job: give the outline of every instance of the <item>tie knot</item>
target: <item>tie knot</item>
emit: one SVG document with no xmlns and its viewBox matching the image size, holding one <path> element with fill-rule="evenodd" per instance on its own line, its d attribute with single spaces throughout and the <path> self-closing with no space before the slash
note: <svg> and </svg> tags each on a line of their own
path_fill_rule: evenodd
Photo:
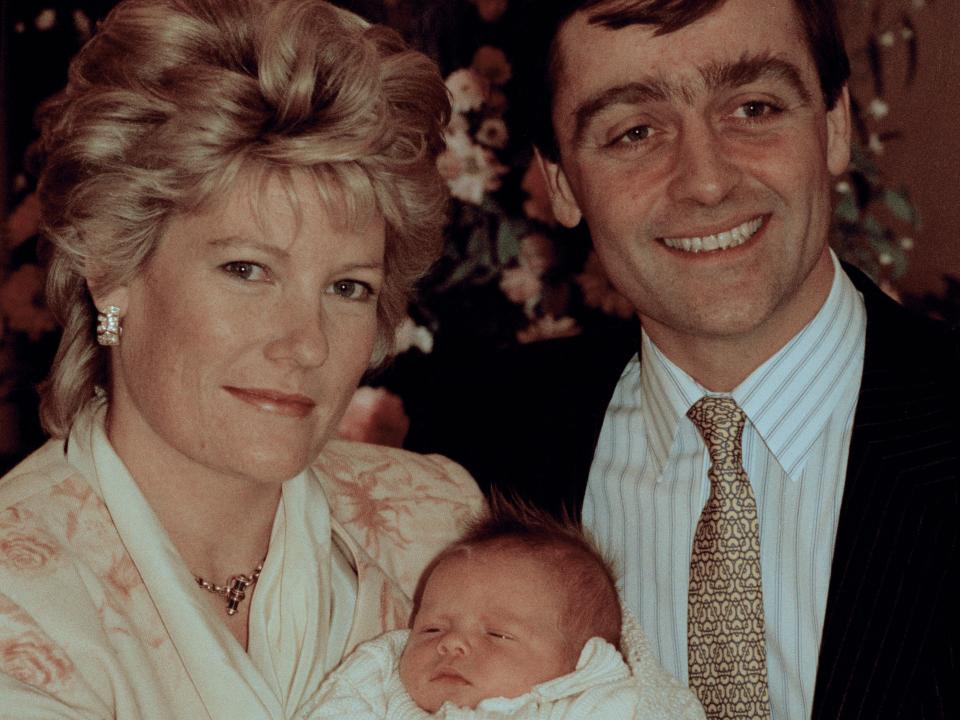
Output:
<svg viewBox="0 0 960 720">
<path fill-rule="evenodd" d="M 689 408 L 687 415 L 697 428 L 705 442 L 711 459 L 711 464 L 719 466 L 730 463 L 740 464 L 741 460 L 741 438 L 746 418 L 745 413 L 732 398 L 704 396 Z"/>
</svg>

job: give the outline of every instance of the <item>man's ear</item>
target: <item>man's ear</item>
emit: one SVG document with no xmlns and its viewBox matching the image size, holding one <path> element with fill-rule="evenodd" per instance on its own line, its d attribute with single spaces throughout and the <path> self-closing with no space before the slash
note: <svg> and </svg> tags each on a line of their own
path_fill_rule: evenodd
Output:
<svg viewBox="0 0 960 720">
<path fill-rule="evenodd" d="M 827 112 L 826 118 L 827 126 L 827 162 L 830 173 L 835 176 L 841 175 L 847 170 L 850 160 L 851 138 L 851 120 L 850 101 L 848 89 L 845 84 L 833 108 Z"/>
<path fill-rule="evenodd" d="M 554 215 L 561 224 L 571 229 L 580 223 L 582 213 L 570 187 L 569 183 L 560 165 L 543 157 L 539 151 L 535 149 L 535 159 L 544 178 Z"/>
</svg>

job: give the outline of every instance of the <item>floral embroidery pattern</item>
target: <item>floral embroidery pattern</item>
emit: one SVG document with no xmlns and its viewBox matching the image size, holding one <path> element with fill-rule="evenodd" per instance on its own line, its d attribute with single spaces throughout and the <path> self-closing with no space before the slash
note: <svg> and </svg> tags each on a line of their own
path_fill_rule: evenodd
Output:
<svg viewBox="0 0 960 720">
<path fill-rule="evenodd" d="M 482 502 L 479 490 L 463 470 L 446 460 L 416 455 L 402 451 L 354 443 L 330 442 L 314 466 L 324 486 L 332 514 L 380 567 L 398 582 L 405 592 L 411 594 L 420 572 L 433 555 L 460 533 L 465 520 L 478 510 Z"/>
<path fill-rule="evenodd" d="M 47 565 L 56 559 L 60 554 L 59 545 L 53 537 L 39 526 L 33 514 L 17 508 L 11 508 L 0 514 L 0 566 L 23 572 L 38 571 L 45 569 Z"/>
<path fill-rule="evenodd" d="M 28 631 L 10 639 L 0 640 L 0 672 L 9 675 L 26 684 L 48 691 L 56 691 L 62 688 L 71 677 L 74 671 L 73 666 L 68 657 L 42 633 L 35 631 Z"/>
<path fill-rule="evenodd" d="M 103 630 L 110 636 L 136 638 L 157 649 L 169 640 L 136 567 L 120 542 L 106 507 L 101 499 L 81 477 L 75 475 L 64 480 L 47 491 L 0 513 L 0 588 L 4 584 L 3 572 L 30 573 L 39 577 L 40 570 L 52 573 L 52 582 L 65 582 L 56 572 L 74 569 L 91 574 L 100 580 L 86 588 Z M 33 627 L 37 633 L 43 631 L 31 620 L 25 624 L 22 617 L 11 632 L 0 628 L 0 639 L 6 643 L 16 643 L 24 627 Z M 0 605 L 0 615 L 11 610 Z M 33 592 L 42 592 L 49 580 Z M 41 518 L 50 528 L 41 527 Z M 31 657 L 43 657 L 35 652 Z"/>
<path fill-rule="evenodd" d="M 8 598 L 0 594 L 0 674 L 6 674 L 34 687 L 49 691 L 59 690 L 70 680 L 75 670 L 69 659 L 36 624 L 29 614 Z"/>
<path fill-rule="evenodd" d="M 400 527 L 402 513 L 410 517 L 410 509 L 396 502 L 394 497 L 374 497 L 378 487 L 377 471 L 386 471 L 390 466 L 384 464 L 370 472 L 363 472 L 356 478 L 345 479 L 341 477 L 334 478 L 338 493 L 337 504 L 342 507 L 351 509 L 350 514 L 342 518 L 342 522 L 353 525 L 364 532 L 363 543 L 368 552 L 375 557 L 381 553 L 380 541 L 389 537 L 397 547 L 406 548 L 411 540 L 404 535 Z"/>
<path fill-rule="evenodd" d="M 119 554 L 114 557 L 114 561 L 104 578 L 108 585 L 123 597 L 129 598 L 133 590 L 142 584 L 142 580 L 134 564 L 127 554 Z"/>
<path fill-rule="evenodd" d="M 40 570 L 59 554 L 58 546 L 54 540 L 49 536 L 11 531 L 0 536 L 0 564 L 21 571 Z"/>
</svg>

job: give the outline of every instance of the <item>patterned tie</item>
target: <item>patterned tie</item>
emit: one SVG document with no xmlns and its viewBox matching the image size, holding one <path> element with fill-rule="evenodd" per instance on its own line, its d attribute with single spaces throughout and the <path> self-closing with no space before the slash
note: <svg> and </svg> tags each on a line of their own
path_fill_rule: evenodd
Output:
<svg viewBox="0 0 960 720">
<path fill-rule="evenodd" d="M 696 529 L 691 557 L 688 603 L 688 650 L 689 684 L 700 700 L 710 720 L 751 719 L 770 718 L 760 563 L 759 525 L 755 500 L 742 461 L 741 439 L 746 417 L 733 399 L 721 397 L 703 397 L 686 413 L 705 439 L 711 462 L 708 473 L 711 489 Z"/>
</svg>

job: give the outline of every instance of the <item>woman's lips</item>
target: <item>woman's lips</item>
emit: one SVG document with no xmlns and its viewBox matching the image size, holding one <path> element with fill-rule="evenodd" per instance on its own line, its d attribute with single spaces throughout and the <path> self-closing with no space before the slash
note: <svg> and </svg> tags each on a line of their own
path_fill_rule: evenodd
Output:
<svg viewBox="0 0 960 720">
<path fill-rule="evenodd" d="M 303 418 L 310 414 L 315 406 L 315 402 L 307 396 L 296 394 L 288 394 L 276 391 L 263 389 L 241 388 L 224 385 L 224 389 L 239 399 L 263 411 L 290 417 Z"/>
</svg>

